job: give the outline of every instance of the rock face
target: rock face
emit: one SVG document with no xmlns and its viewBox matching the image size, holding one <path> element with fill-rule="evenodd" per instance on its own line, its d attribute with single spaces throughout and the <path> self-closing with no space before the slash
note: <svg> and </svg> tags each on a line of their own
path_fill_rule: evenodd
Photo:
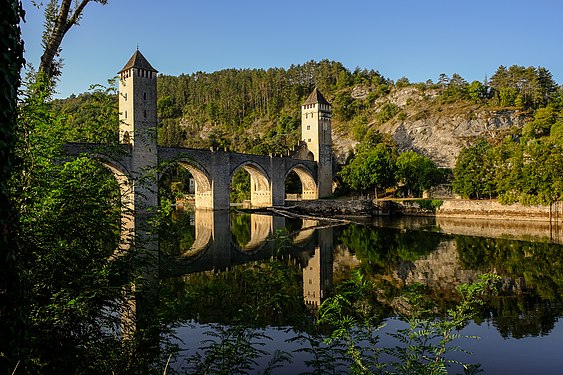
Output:
<svg viewBox="0 0 563 375">
<path fill-rule="evenodd" d="M 373 109 L 376 113 L 385 105 L 391 104 L 398 109 L 398 114 L 384 124 L 370 124 L 381 132 L 390 134 L 398 146 L 400 151 L 413 150 L 422 155 L 429 157 L 441 167 L 454 168 L 457 156 L 462 148 L 467 146 L 480 137 L 487 138 L 502 138 L 511 127 L 522 127 L 529 119 L 527 115 L 518 110 L 497 110 L 477 104 L 465 103 L 442 104 L 437 101 L 439 91 L 435 89 L 429 90 L 423 90 L 415 86 L 410 86 L 405 88 L 395 89 L 387 95 L 376 100 L 373 105 Z"/>
<path fill-rule="evenodd" d="M 524 123 L 524 118 L 513 111 L 492 112 L 485 110 L 474 114 L 473 119 L 460 115 L 436 115 L 423 119 L 408 119 L 391 125 L 387 130 L 392 136 L 401 151 L 412 150 L 429 157 L 441 167 L 454 167 L 457 156 L 462 148 L 468 145 L 470 141 L 478 137 L 493 138 L 497 136 L 501 130 L 505 130 L 515 126 L 521 127 Z"/>
<path fill-rule="evenodd" d="M 477 280 L 477 271 L 463 269 L 459 260 L 459 256 L 455 240 L 447 240 L 440 243 L 432 253 L 413 262 L 402 262 L 393 275 L 393 278 L 400 279 L 404 284 L 420 283 L 424 284 L 441 294 L 449 292 L 455 292 L 455 288 L 451 287 L 464 283 L 470 283 Z"/>
</svg>

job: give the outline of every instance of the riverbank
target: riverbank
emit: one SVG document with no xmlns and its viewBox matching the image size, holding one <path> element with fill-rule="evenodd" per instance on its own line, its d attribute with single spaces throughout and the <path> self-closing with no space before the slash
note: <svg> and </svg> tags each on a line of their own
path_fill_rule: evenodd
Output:
<svg viewBox="0 0 563 375">
<path fill-rule="evenodd" d="M 563 205 L 560 201 L 548 206 L 535 205 L 531 206 L 524 206 L 520 204 L 503 205 L 496 200 L 471 200 L 453 199 L 443 200 L 421 199 L 384 199 L 374 200 L 357 198 L 355 199 L 325 199 L 321 200 L 290 202 L 292 208 L 311 215 L 342 216 L 360 216 L 364 217 L 405 215 L 410 216 L 429 216 L 453 218 L 530 221 L 561 222 L 563 218 Z"/>
</svg>

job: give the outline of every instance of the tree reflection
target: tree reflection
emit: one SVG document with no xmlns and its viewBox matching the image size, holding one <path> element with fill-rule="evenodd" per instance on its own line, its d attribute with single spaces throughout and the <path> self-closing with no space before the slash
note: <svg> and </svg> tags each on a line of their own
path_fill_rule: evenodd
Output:
<svg viewBox="0 0 563 375">
<path fill-rule="evenodd" d="M 414 261 L 436 249 L 441 240 L 443 235 L 436 233 L 411 230 L 401 230 L 371 227 L 352 224 L 342 232 L 339 238 L 340 242 L 356 255 L 363 265 L 374 272 L 387 270 L 403 261 Z"/>
<path fill-rule="evenodd" d="M 160 251 L 164 254 L 172 256 L 187 253 L 193 245 L 195 238 L 195 227 L 192 222 L 193 211 L 175 210 L 171 210 L 168 217 L 160 223 L 159 229 L 160 247 Z"/>
<path fill-rule="evenodd" d="M 234 243 L 240 248 L 244 248 L 251 240 L 251 214 L 237 214 L 233 213 L 230 215 L 231 227 L 231 237 Z"/>
<path fill-rule="evenodd" d="M 494 270 L 503 277 L 502 298 L 496 298 L 490 303 L 493 323 L 498 329 L 502 336 L 520 338 L 527 336 L 545 335 L 553 329 L 555 323 L 563 312 L 562 296 L 563 288 L 563 270 L 559 261 L 563 253 L 563 247 L 556 244 L 462 236 L 455 236 L 460 261 L 464 267 L 471 268 L 479 271 Z"/>
<path fill-rule="evenodd" d="M 202 323 L 214 323 L 231 324 L 243 322 L 250 325 L 261 326 L 269 325 L 303 327 L 307 325 L 310 319 L 303 301 L 302 288 L 302 278 L 299 267 L 294 265 L 292 261 L 273 260 L 265 262 L 256 262 L 235 267 L 231 270 L 219 273 L 205 272 L 188 275 L 164 281 L 162 293 L 164 305 L 161 310 L 167 315 L 169 321 L 183 321 L 195 319 Z"/>
</svg>

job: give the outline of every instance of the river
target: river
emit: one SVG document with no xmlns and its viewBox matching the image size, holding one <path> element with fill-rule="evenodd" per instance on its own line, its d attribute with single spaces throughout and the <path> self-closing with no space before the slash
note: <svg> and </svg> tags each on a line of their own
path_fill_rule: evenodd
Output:
<svg viewBox="0 0 563 375">
<path fill-rule="evenodd" d="M 485 374 L 559 374 L 563 365 L 559 344 L 563 341 L 562 311 L 563 267 L 561 263 L 563 249 L 542 225 L 514 222 L 476 221 L 428 218 L 382 218 L 368 222 L 346 223 L 324 222 L 245 213 L 207 212 L 189 213 L 178 211 L 161 237 L 160 247 L 165 256 L 160 295 L 171 330 L 167 343 L 177 345 L 180 350 L 171 360 L 171 366 L 180 372 L 198 372 L 198 367 L 228 366 L 246 368 L 249 373 L 259 373 L 273 360 L 281 360 L 273 374 L 307 373 L 324 366 L 324 371 L 347 372 L 350 364 L 338 350 L 329 353 L 326 346 L 314 341 L 329 334 L 330 329 L 316 325 L 322 302 L 346 288 L 347 283 L 359 274 L 372 284 L 374 292 L 364 301 L 357 300 L 357 309 L 367 309 L 372 323 L 383 326 L 378 332 L 378 347 L 396 347 L 399 343 L 392 335 L 405 327 L 414 305 L 404 303 L 400 292 L 415 286 L 421 287 L 435 314 L 441 316 L 461 302 L 456 286 L 478 281 L 481 274 L 498 274 L 498 294 L 486 296 L 484 305 L 479 307 L 475 317 L 460 328 L 459 334 L 478 338 L 458 338 L 452 345 L 472 353 L 448 352 L 448 358 L 478 364 Z M 401 362 L 385 352 L 378 360 Z M 461 371 L 459 366 L 451 365 L 452 374 Z"/>
</svg>

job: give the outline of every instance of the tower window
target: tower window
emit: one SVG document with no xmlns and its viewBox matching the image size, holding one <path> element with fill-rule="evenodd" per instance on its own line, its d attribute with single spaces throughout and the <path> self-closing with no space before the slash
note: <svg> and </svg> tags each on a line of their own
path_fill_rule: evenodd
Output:
<svg viewBox="0 0 563 375">
<path fill-rule="evenodd" d="M 143 93 L 143 99 L 146 100 L 147 98 L 147 94 L 145 93 L 147 92 Z"/>
<path fill-rule="evenodd" d="M 147 116 L 147 112 L 148 111 L 144 110 L 144 118 L 148 117 Z"/>
<path fill-rule="evenodd" d="M 125 118 L 127 118 L 127 110 L 125 110 L 124 115 Z"/>
<path fill-rule="evenodd" d="M 310 130 L 310 125 L 307 125 L 307 130 Z"/>
<path fill-rule="evenodd" d="M 305 117 L 308 118 L 308 113 L 307 114 L 306 112 Z"/>
<path fill-rule="evenodd" d="M 314 113 L 311 113 L 312 118 L 314 118 Z"/>
<path fill-rule="evenodd" d="M 125 93 L 124 96 L 124 100 L 127 101 L 127 93 Z"/>
</svg>

